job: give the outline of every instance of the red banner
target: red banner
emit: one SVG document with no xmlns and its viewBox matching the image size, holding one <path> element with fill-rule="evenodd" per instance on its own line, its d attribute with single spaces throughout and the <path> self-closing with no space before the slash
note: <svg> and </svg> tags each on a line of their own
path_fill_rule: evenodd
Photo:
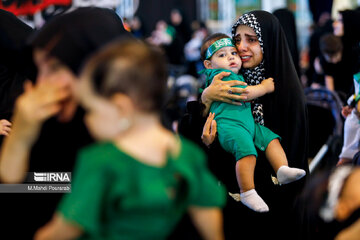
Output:
<svg viewBox="0 0 360 240">
<path fill-rule="evenodd" d="M 43 10 L 44 9 L 51 5 L 59 5 L 68 6 L 72 4 L 72 0 L 41 0 L 35 1 L 31 0 L 25 1 L 7 0 L 5 5 L 4 7 L 3 1 L 0 1 L 0 9 L 3 9 L 7 11 L 11 12 L 16 15 L 32 15 L 39 11 Z"/>
</svg>

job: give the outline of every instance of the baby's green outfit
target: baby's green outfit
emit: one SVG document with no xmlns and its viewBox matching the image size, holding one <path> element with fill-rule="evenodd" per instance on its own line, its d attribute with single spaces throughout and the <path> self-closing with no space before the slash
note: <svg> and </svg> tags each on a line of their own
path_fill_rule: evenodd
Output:
<svg viewBox="0 0 360 240">
<path fill-rule="evenodd" d="M 189 141 L 181 138 L 181 150 L 179 155 L 175 157 L 168 155 L 167 162 L 164 167 L 157 167 L 144 164 L 120 149 L 111 142 L 98 143 L 83 150 L 79 157 L 75 170 L 72 193 L 65 195 L 58 209 L 67 221 L 80 225 L 86 234 L 79 239 L 114 239 L 131 240 L 142 239 L 157 240 L 166 239 L 189 206 L 212 207 L 220 207 L 224 206 L 226 199 L 225 189 L 221 186 L 207 168 L 205 155 L 200 149 Z"/>
<path fill-rule="evenodd" d="M 250 155 L 254 155 L 257 156 L 257 152 L 255 146 L 262 151 L 264 151 L 272 140 L 280 137 L 267 128 L 255 122 L 252 114 L 250 102 L 242 102 L 242 106 L 219 102 L 213 102 L 210 108 L 210 112 L 215 113 L 215 119 L 217 123 L 218 138 L 221 145 L 226 151 L 232 153 L 237 160 Z M 206 69 L 202 71 L 206 76 L 206 88 L 210 85 L 215 75 L 216 75 L 222 72 L 230 72 L 231 74 L 223 78 L 224 81 L 237 80 L 245 82 L 243 76 L 236 74 L 229 70 L 223 69 Z M 247 87 L 239 85 L 239 89 Z"/>
</svg>

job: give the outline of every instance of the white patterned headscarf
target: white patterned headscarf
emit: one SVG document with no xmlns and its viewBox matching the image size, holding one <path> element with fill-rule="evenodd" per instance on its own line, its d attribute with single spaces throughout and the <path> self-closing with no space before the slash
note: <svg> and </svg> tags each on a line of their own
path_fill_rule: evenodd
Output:
<svg viewBox="0 0 360 240">
<path fill-rule="evenodd" d="M 263 46 L 263 42 L 260 24 L 257 20 L 256 16 L 252 13 L 246 13 L 242 15 L 232 27 L 232 36 L 234 40 L 236 33 L 236 28 L 240 25 L 245 25 L 253 29 L 257 36 L 262 51 L 264 54 Z M 261 83 L 265 78 L 264 59 L 259 65 L 252 69 L 248 69 L 242 68 L 241 72 L 244 76 L 245 80 L 248 85 L 257 85 Z M 264 125 L 263 110 L 263 106 L 259 101 L 255 99 L 252 105 L 252 111 L 255 122 Z"/>
</svg>

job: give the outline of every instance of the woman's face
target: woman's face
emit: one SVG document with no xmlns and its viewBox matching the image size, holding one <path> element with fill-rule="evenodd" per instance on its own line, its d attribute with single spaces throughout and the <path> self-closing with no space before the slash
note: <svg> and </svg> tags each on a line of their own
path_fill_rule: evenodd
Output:
<svg viewBox="0 0 360 240">
<path fill-rule="evenodd" d="M 179 11 L 175 10 L 174 10 L 172 11 L 171 12 L 171 16 L 170 14 L 171 22 L 176 26 L 178 25 L 181 24 L 182 20 L 182 16 Z"/>
<path fill-rule="evenodd" d="M 344 26 L 342 16 L 339 12 L 337 19 L 333 22 L 333 31 L 334 35 L 339 36 L 337 37 L 342 37 L 344 34 Z"/>
<path fill-rule="evenodd" d="M 240 56 L 242 63 L 243 68 L 247 68 L 251 69 L 254 68 L 260 64 L 263 59 L 263 55 L 259 41 L 256 34 L 253 29 L 245 25 L 239 25 L 236 29 L 235 39 L 234 37 L 235 44 Z"/>
<path fill-rule="evenodd" d="M 58 83 L 63 83 L 60 85 L 64 86 L 68 91 L 68 97 L 60 102 L 62 107 L 58 115 L 59 121 L 67 122 L 71 120 L 74 114 L 77 107 L 76 101 L 74 97 L 74 83 L 76 82 L 77 78 L 69 68 L 63 64 L 56 58 L 51 56 L 44 50 L 38 49 L 34 49 L 34 62 L 37 67 L 38 71 L 36 82 L 36 84 L 46 81 L 49 83 L 54 83 L 54 86 L 58 85 Z"/>
</svg>

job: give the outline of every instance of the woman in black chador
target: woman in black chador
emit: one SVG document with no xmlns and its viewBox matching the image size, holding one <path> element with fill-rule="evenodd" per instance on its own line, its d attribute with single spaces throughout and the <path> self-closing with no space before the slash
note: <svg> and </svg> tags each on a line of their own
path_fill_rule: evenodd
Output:
<svg viewBox="0 0 360 240">
<path fill-rule="evenodd" d="M 308 142 L 307 136 L 308 132 L 307 113 L 304 96 L 283 31 L 276 17 L 266 11 L 252 11 L 241 16 L 232 28 L 233 38 L 242 61 L 242 73 L 248 85 L 256 85 L 266 78 L 273 77 L 275 84 L 275 91 L 252 102 L 252 108 L 255 121 L 278 133 L 282 139 L 281 144 L 284 149 L 289 162 L 289 166 L 308 170 L 307 156 Z M 270 210 L 269 213 L 256 213 L 249 210 L 240 203 L 229 197 L 227 206 L 224 211 L 225 222 L 224 226 L 227 239 L 273 239 L 294 239 L 301 238 L 300 232 L 305 225 L 299 208 L 295 207 L 297 196 L 303 187 L 305 179 L 283 186 L 277 186 L 272 182 L 271 175 L 276 176 L 260 151 L 255 172 L 255 185 L 258 192 L 268 204 Z M 179 128 L 181 133 L 197 142 L 201 142 L 202 129 L 207 113 L 202 113 L 203 105 L 209 105 L 214 101 L 221 101 L 234 104 L 238 104 L 235 100 L 243 101 L 246 96 L 246 89 L 234 88 L 235 85 L 241 85 L 236 81 L 221 82 L 223 74 L 219 74 L 202 94 L 201 99 L 202 103 L 188 103 L 189 114 L 183 118 Z M 233 167 L 235 163 L 234 159 L 217 144 L 213 142 L 208 151 L 209 163 L 214 172 L 232 193 L 240 191 L 236 185 L 235 174 Z M 214 125 L 209 121 L 205 125 L 202 137 L 204 142 L 211 143 L 215 134 Z M 242 95 L 234 95 L 234 93 L 242 93 Z"/>
<path fill-rule="evenodd" d="M 4 128 L 4 123 L 10 121 L 16 97 L 23 91 L 23 84 L 26 78 L 25 74 L 30 73 L 33 66 L 26 61 L 30 59 L 30 54 L 26 54 L 25 47 L 25 42 L 27 38 L 33 31 L 33 29 L 24 23 L 13 14 L 4 10 L 0 10 L 0 72 L 0 135 L 7 135 L 8 131 L 3 130 L 10 130 Z M 0 141 L 2 142 L 2 137 L 0 137 Z"/>
<path fill-rule="evenodd" d="M 281 8 L 283 9 L 278 9 L 273 12 L 273 13 L 278 19 L 284 31 L 292 58 L 294 65 L 299 77 L 300 77 L 299 55 L 297 37 L 297 32 L 295 18 L 293 13 L 289 10 L 285 8 Z"/>
<path fill-rule="evenodd" d="M 33 56 L 38 72 L 34 85 L 27 81 L 25 88 L 25 92 L 18 98 L 13 119 L 13 131 L 5 141 L 1 150 L 0 167 L 1 180 L 10 183 L 18 183 L 24 180 L 27 172 L 72 172 L 78 150 L 92 141 L 83 122 L 84 111 L 78 107 L 75 97 L 72 91 L 82 64 L 88 56 L 107 43 L 120 36 L 127 35 L 120 18 L 111 9 L 90 8 L 81 8 L 69 13 L 55 17 L 29 39 L 29 43 L 33 49 Z M 58 193 L 27 193 L 23 194 L 6 194 L 0 200 L 8 202 L 3 204 L 2 217 L 7 220 L 1 228 L 7 233 L 2 232 L 1 239 L 32 239 L 33 233 L 50 219 L 62 195 Z"/>
</svg>

